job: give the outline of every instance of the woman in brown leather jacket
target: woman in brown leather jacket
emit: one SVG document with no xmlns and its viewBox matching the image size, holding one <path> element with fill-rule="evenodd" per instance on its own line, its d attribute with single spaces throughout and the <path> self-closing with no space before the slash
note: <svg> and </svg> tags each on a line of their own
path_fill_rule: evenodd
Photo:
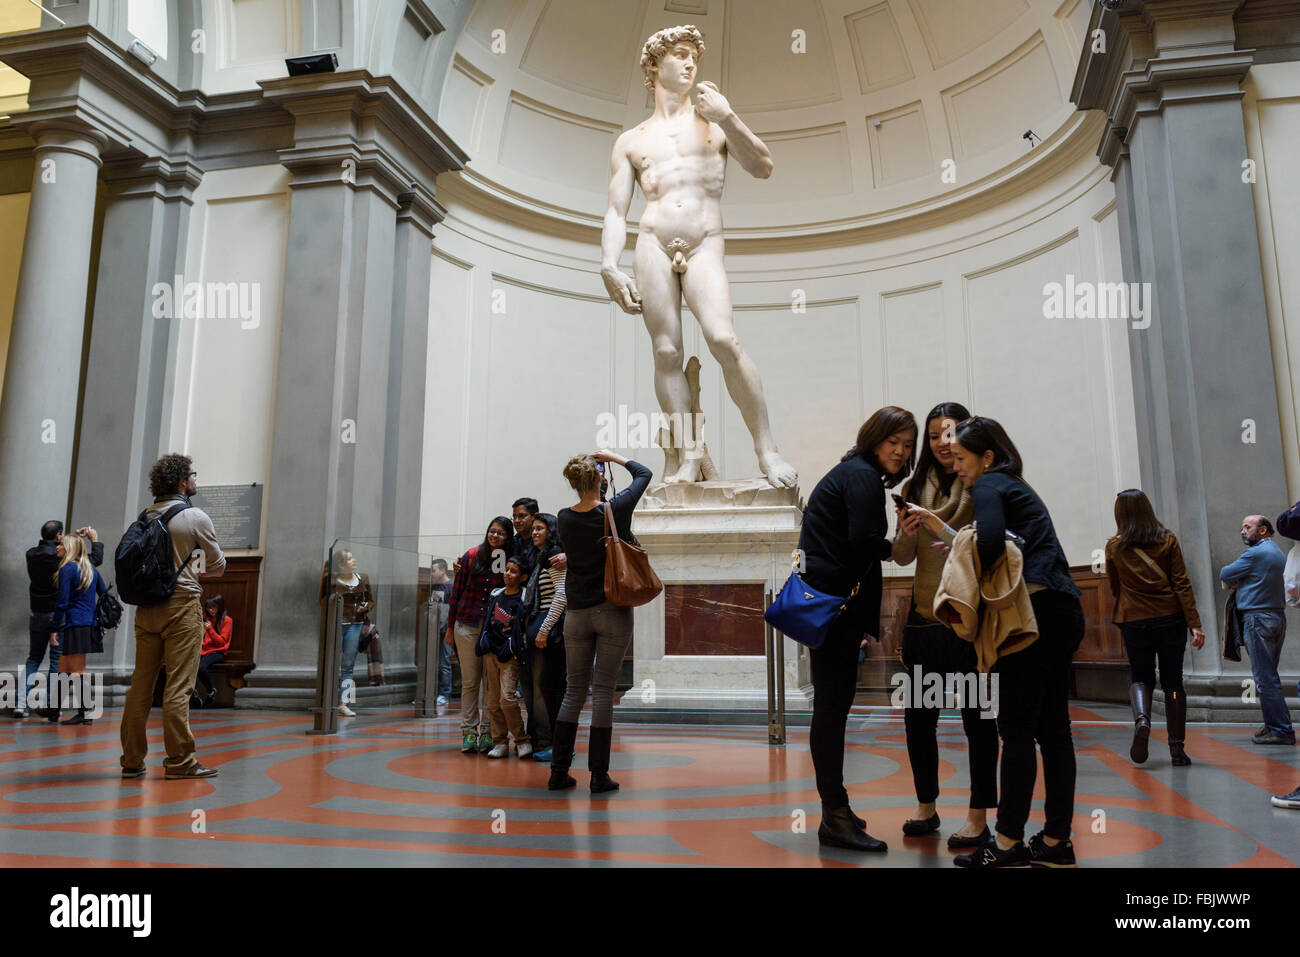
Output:
<svg viewBox="0 0 1300 957">
<path fill-rule="evenodd" d="M 355 716 L 355 712 L 348 706 L 356 700 L 353 671 L 358 652 L 364 620 L 374 606 L 373 594 L 367 576 L 356 572 L 357 562 L 350 551 L 337 551 L 332 556 L 333 575 L 323 570 L 320 586 L 319 599 L 322 607 L 331 596 L 343 595 L 340 673 L 340 694 L 339 715 Z"/>
<path fill-rule="evenodd" d="M 1156 663 L 1159 659 L 1159 677 L 1165 696 L 1168 743 L 1172 764 L 1179 766 L 1192 764 L 1185 752 L 1186 701 L 1181 670 L 1189 628 L 1193 634 L 1193 647 L 1202 648 L 1205 638 L 1177 538 L 1157 520 L 1147 496 L 1138 489 L 1120 491 L 1114 507 L 1118 534 L 1107 542 L 1105 552 L 1107 576 L 1116 599 L 1114 620 L 1122 630 L 1131 672 L 1130 697 L 1135 726 L 1129 757 L 1139 765 L 1147 760 L 1152 695 L 1156 678 Z"/>
</svg>

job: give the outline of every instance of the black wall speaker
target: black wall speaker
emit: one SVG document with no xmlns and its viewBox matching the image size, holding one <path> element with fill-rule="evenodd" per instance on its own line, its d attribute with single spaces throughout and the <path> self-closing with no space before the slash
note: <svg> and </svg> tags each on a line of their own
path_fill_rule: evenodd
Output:
<svg viewBox="0 0 1300 957">
<path fill-rule="evenodd" d="M 298 76 L 308 74 L 327 73 L 336 71 L 338 64 L 336 53 L 330 52 L 326 53 L 290 58 L 285 60 L 289 76 Z"/>
</svg>

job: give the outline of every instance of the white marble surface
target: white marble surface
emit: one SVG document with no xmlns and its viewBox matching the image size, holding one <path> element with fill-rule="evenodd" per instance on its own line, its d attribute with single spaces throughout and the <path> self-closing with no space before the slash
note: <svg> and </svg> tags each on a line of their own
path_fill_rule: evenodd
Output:
<svg viewBox="0 0 1300 957">
<path fill-rule="evenodd" d="M 702 483 L 701 506 L 666 506 L 648 494 L 634 514 L 633 527 L 664 585 L 756 583 L 773 594 L 785 582 L 791 567 L 791 556 L 798 543 L 800 516 L 795 489 L 767 489 L 786 498 L 786 504 L 719 505 L 739 483 Z M 635 611 L 633 688 L 622 698 L 619 708 L 705 710 L 762 710 L 766 708 L 767 669 L 764 655 L 665 655 L 665 599 L 663 595 Z M 787 708 L 802 711 L 811 707 L 811 688 L 803 646 L 784 638 Z M 665 486 L 671 490 L 692 486 Z"/>
</svg>

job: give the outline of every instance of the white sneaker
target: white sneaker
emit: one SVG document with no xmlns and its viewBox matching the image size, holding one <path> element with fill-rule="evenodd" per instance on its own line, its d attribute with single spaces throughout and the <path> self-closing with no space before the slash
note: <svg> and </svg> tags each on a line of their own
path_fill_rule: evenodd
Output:
<svg viewBox="0 0 1300 957">
<path fill-rule="evenodd" d="M 354 711 L 345 704 L 340 704 L 337 710 L 339 715 L 351 717 L 356 716 Z"/>
<path fill-rule="evenodd" d="M 527 742 L 517 746 L 517 756 L 522 759 L 531 756 L 534 750 L 532 744 Z"/>
<path fill-rule="evenodd" d="M 436 700 L 436 705 L 439 707 L 446 707 L 449 703 L 447 696 L 439 695 Z"/>
<path fill-rule="evenodd" d="M 506 757 L 508 752 L 508 748 L 507 744 L 497 744 L 487 754 L 487 758 L 494 758 L 498 759 Z"/>
</svg>

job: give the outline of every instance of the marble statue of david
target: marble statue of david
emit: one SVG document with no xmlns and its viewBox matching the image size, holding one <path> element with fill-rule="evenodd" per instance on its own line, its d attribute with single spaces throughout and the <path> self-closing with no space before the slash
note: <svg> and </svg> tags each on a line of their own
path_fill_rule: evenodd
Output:
<svg viewBox="0 0 1300 957">
<path fill-rule="evenodd" d="M 723 227 L 720 204 L 729 154 L 754 177 L 767 178 L 774 169 L 769 149 L 735 114 L 726 98 L 712 82 L 695 83 L 704 45 L 700 30 L 688 24 L 659 31 L 646 41 L 640 62 L 655 104 L 651 117 L 620 135 L 613 149 L 608 207 L 602 233 L 602 278 L 612 299 L 628 314 L 641 313 L 653 343 L 656 397 L 673 426 L 675 448 L 699 448 L 698 436 L 681 436 L 681 430 L 694 428 L 689 388 L 683 367 L 682 296 L 699 322 L 711 353 L 720 364 L 728 392 L 740 410 L 751 435 L 762 472 L 774 487 L 796 487 L 797 471 L 777 452 L 758 370 L 736 337 L 724 257 Z M 626 237 L 626 215 L 637 183 L 647 199 L 634 254 L 635 281 L 617 267 Z M 669 482 L 695 482 L 701 479 L 701 458 L 683 455 L 680 469 L 664 478 Z M 689 97 L 693 87 L 698 91 L 694 105 Z"/>
</svg>

